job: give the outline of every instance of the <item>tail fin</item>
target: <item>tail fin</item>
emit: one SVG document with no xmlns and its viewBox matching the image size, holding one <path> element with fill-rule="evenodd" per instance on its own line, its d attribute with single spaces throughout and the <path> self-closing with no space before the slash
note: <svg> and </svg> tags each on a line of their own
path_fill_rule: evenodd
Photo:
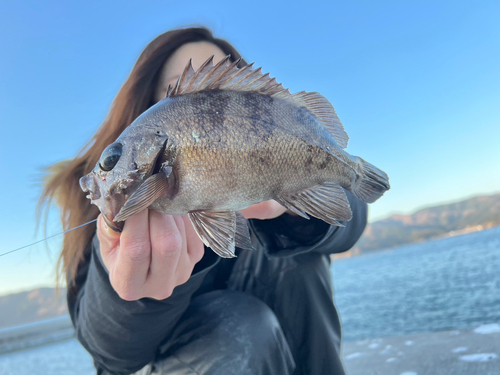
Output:
<svg viewBox="0 0 500 375">
<path fill-rule="evenodd" d="M 360 158 L 359 159 L 363 169 L 363 174 L 356 182 L 354 193 L 360 199 L 367 203 L 373 203 L 385 193 L 390 187 L 387 174 L 373 165 Z"/>
</svg>

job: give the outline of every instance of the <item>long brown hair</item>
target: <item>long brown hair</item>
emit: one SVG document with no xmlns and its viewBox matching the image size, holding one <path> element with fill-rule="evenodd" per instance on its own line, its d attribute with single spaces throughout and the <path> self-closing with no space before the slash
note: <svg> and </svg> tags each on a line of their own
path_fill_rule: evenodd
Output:
<svg viewBox="0 0 500 375">
<path fill-rule="evenodd" d="M 233 61 L 241 57 L 238 51 L 225 40 L 214 38 L 211 31 L 205 28 L 187 28 L 169 31 L 159 36 L 149 43 L 139 57 L 130 74 L 114 100 L 107 116 L 92 138 L 77 155 L 74 159 L 63 161 L 48 167 L 43 190 L 38 205 L 38 213 L 48 208 L 54 199 L 60 209 L 60 216 L 64 230 L 72 228 L 92 220 L 98 216 L 99 212 L 98 208 L 90 203 L 85 194 L 79 186 L 79 179 L 93 169 L 105 147 L 112 143 L 139 115 L 154 104 L 154 94 L 161 70 L 163 65 L 178 48 L 187 43 L 201 41 L 207 41 L 216 45 L 226 54 L 230 54 Z M 78 265 L 83 258 L 84 249 L 94 234 L 97 224 L 93 223 L 75 231 L 64 234 L 62 251 L 59 257 L 57 268 L 58 277 L 63 270 L 69 285 L 74 282 Z"/>
</svg>

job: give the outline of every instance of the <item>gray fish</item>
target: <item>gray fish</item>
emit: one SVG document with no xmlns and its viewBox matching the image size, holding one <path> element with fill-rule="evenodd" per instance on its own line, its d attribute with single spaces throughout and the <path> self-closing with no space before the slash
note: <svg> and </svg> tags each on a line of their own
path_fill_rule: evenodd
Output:
<svg viewBox="0 0 500 375">
<path fill-rule="evenodd" d="M 340 221 L 349 221 L 352 215 L 344 188 L 368 204 L 374 202 L 389 189 L 388 177 L 384 172 L 360 158 L 349 154 L 343 150 L 347 146 L 348 136 L 328 99 L 317 93 L 300 92 L 293 95 L 274 79 L 249 65 L 240 69 L 236 67 L 239 61 L 230 64 L 229 56 L 214 66 L 212 56 L 195 73 L 190 61 L 176 84 L 168 88 L 166 97 L 141 115 L 105 150 L 93 171 L 80 179 L 80 185 L 94 204 L 98 206 L 106 221 L 115 231 L 121 231 L 125 219 L 147 208 L 173 215 L 188 215 L 196 231 L 204 243 L 222 257 L 234 257 L 235 247 L 252 248 L 246 219 L 239 211 L 254 204 L 273 199 L 296 214 L 306 218 L 311 215 L 333 225 L 341 226 Z"/>
</svg>

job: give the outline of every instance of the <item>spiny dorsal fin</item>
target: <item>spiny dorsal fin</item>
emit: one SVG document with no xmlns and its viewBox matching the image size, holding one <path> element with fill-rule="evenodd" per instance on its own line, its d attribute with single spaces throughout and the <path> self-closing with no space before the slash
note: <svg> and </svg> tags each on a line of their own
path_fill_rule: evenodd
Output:
<svg viewBox="0 0 500 375">
<path fill-rule="evenodd" d="M 190 59 L 183 72 L 174 86 L 167 89 L 166 97 L 180 95 L 195 92 L 210 90 L 244 91 L 251 92 L 256 92 L 271 96 L 281 93 L 290 98 L 291 94 L 280 84 L 276 82 L 275 78 L 271 79 L 268 74 L 262 74 L 261 69 L 253 69 L 253 64 L 249 64 L 242 68 L 238 68 L 241 58 L 231 64 L 229 55 L 214 66 L 213 61 L 214 55 L 210 58 L 195 72 L 192 66 L 192 62 Z"/>
<path fill-rule="evenodd" d="M 241 58 L 231 64 L 229 54 L 214 66 L 213 62 L 214 56 L 210 57 L 195 73 L 190 59 L 183 72 L 174 86 L 168 86 L 166 97 L 202 91 L 217 90 L 255 92 L 289 101 L 308 110 L 332 135 L 340 147 L 345 148 L 348 141 L 348 137 L 333 107 L 325 97 L 316 92 L 308 93 L 304 91 L 292 95 L 281 83 L 277 83 L 275 78 L 270 78 L 269 73 L 263 75 L 261 68 L 253 69 L 253 63 L 242 68 L 238 68 Z"/>
</svg>

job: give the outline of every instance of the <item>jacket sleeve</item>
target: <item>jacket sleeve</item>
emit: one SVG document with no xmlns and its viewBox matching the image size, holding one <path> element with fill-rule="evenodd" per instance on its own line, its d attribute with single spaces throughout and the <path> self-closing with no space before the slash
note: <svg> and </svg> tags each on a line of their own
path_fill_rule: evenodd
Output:
<svg viewBox="0 0 500 375">
<path fill-rule="evenodd" d="M 350 222 L 342 222 L 344 227 L 333 226 L 319 219 L 312 217 L 308 220 L 301 217 L 284 214 L 273 220 L 250 220 L 250 227 L 257 240 L 257 244 L 262 247 L 267 254 L 272 257 L 292 256 L 311 251 L 329 254 L 344 252 L 353 247 L 363 233 L 367 223 L 367 204 L 346 191 L 347 197 L 351 206 L 352 218 Z"/>
<path fill-rule="evenodd" d="M 201 262 L 197 264 L 188 282 L 175 288 L 172 295 L 167 299 L 160 301 L 146 298 L 136 301 L 125 301 L 119 297 L 110 284 L 108 273 L 99 256 L 99 242 L 96 235 L 86 248 L 87 262 L 82 262 L 83 266 L 79 268 L 75 287 L 68 289 L 68 307 L 78 339 L 92 356 L 98 374 L 129 374 L 140 369 L 153 360 L 160 344 L 171 332 L 175 325 L 187 308 L 194 293 L 200 286 L 209 270 L 215 266 L 219 259 L 213 252 L 207 252 Z"/>
</svg>

